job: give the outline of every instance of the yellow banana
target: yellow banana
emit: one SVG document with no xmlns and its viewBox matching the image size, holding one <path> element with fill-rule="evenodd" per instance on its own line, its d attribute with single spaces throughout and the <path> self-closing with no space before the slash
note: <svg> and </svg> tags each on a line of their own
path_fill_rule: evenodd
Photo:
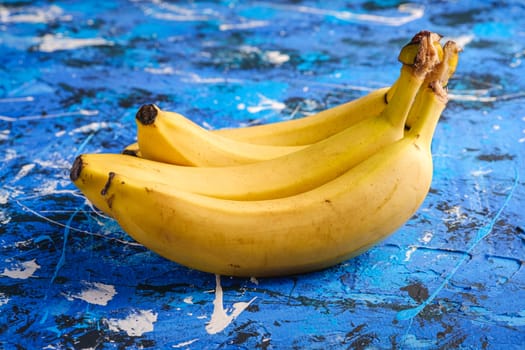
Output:
<svg viewBox="0 0 525 350">
<path fill-rule="evenodd" d="M 374 90 L 363 96 L 350 101 L 305 117 L 264 124 L 242 127 L 219 129 L 211 130 L 211 132 L 220 135 L 236 140 L 255 144 L 279 146 L 300 146 L 314 143 L 332 135 L 364 119 L 378 115 L 385 109 L 393 94 L 393 89 L 389 87 L 384 87 Z M 141 156 L 138 143 L 134 142 L 124 148 L 123 153 Z"/>
<path fill-rule="evenodd" d="M 188 267 L 212 273 L 239 276 L 271 276 L 301 273 L 328 267 L 358 254 L 388 236 L 404 224 L 417 210 L 428 193 L 432 177 L 432 158 L 430 148 L 435 127 L 446 104 L 446 95 L 438 80 L 422 91 L 423 100 L 412 127 L 401 140 L 387 146 L 337 178 L 312 190 L 280 199 L 253 201 L 239 201 L 215 198 L 181 190 L 173 186 L 145 181 L 111 172 L 102 193 L 112 215 L 128 234 L 154 252 Z"/>
<path fill-rule="evenodd" d="M 378 115 L 387 107 L 391 94 L 389 93 L 390 87 L 384 87 L 372 91 L 365 95 L 353 100 L 319 112 L 318 113 L 300 118 L 266 124 L 235 128 L 229 128 L 214 130 L 215 133 L 236 140 L 257 144 L 284 146 L 293 146 L 306 145 L 317 142 L 369 117 L 373 117 Z"/>
<path fill-rule="evenodd" d="M 256 200 L 280 198 L 300 193 L 314 188 L 333 179 L 367 158 L 383 147 L 403 137 L 407 115 L 414 114 L 413 101 L 428 71 L 436 64 L 437 59 L 430 54 L 431 59 L 426 61 L 427 71 L 418 69 L 418 75 L 414 74 L 415 66 L 404 65 L 400 73 L 399 88 L 388 107 L 379 116 L 366 119 L 330 137 L 296 152 L 271 160 L 231 167 L 185 167 L 115 154 L 85 154 L 78 157 L 71 172 L 71 179 L 98 208 L 109 214 L 109 209 L 100 196 L 100 191 L 110 171 L 126 174 L 146 182 L 158 182 L 172 185 L 183 190 L 220 198 L 243 200 Z M 434 50 L 433 47 L 422 44 L 422 50 Z"/>
<path fill-rule="evenodd" d="M 275 158 L 301 149 L 306 146 L 286 146 L 258 145 L 235 140 L 207 131 L 189 119 L 177 113 L 163 110 L 154 105 L 150 104 L 141 106 L 136 116 L 137 138 L 139 147 L 142 157 L 167 163 L 191 166 L 229 166 L 250 163 Z"/>
<path fill-rule="evenodd" d="M 365 95 L 356 99 L 299 119 L 294 119 L 265 124 L 243 127 L 211 130 L 211 132 L 236 140 L 256 144 L 280 146 L 300 146 L 314 143 L 332 135 L 364 119 L 378 115 L 385 109 L 393 94 L 391 87 L 384 87 L 372 91 Z M 134 155 L 141 156 L 137 141 L 127 146 L 123 152 Z"/>
</svg>

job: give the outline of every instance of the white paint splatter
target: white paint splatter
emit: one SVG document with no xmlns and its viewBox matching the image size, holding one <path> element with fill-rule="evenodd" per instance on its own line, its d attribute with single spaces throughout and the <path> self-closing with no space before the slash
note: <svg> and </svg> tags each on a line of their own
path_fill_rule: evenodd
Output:
<svg viewBox="0 0 525 350">
<path fill-rule="evenodd" d="M 0 224 L 4 225 L 8 224 L 11 220 L 11 218 L 4 210 L 0 211 Z"/>
<path fill-rule="evenodd" d="M 236 79 L 221 77 L 203 77 L 195 73 L 185 71 L 177 70 L 170 66 L 164 66 L 159 68 L 147 67 L 143 69 L 150 74 L 159 75 L 175 75 L 180 77 L 180 81 L 185 83 L 206 84 L 236 83 L 243 83 L 244 81 L 240 79 Z"/>
<path fill-rule="evenodd" d="M 10 299 L 7 297 L 6 296 L 4 293 L 0 293 L 0 306 L 2 306 L 8 303 Z"/>
<path fill-rule="evenodd" d="M 204 21 L 208 20 L 208 16 L 190 15 L 181 15 L 173 13 L 162 12 L 154 11 L 147 11 L 147 14 L 152 16 L 154 18 L 162 20 L 180 22 L 200 21 Z"/>
<path fill-rule="evenodd" d="M 161 0 L 153 0 L 150 2 L 156 6 L 142 6 L 142 9 L 145 15 L 158 19 L 169 21 L 181 22 L 202 21 L 207 21 L 218 15 L 211 10 L 205 9 L 193 10 L 185 7 Z"/>
<path fill-rule="evenodd" d="M 23 165 L 13 179 L 12 182 L 16 182 L 28 175 L 29 172 L 34 168 L 36 164 L 32 163 L 28 164 Z"/>
<path fill-rule="evenodd" d="M 270 22 L 262 20 L 246 20 L 236 23 L 224 23 L 219 26 L 219 30 L 222 31 L 250 29 L 262 27 L 266 26 L 270 24 Z"/>
<path fill-rule="evenodd" d="M 433 233 L 429 231 L 426 231 L 423 236 L 418 240 L 421 242 L 427 244 L 431 241 L 433 237 Z"/>
<path fill-rule="evenodd" d="M 479 170 L 474 170 L 470 172 L 471 176 L 478 177 L 484 176 L 489 174 L 493 172 L 493 170 L 491 169 L 477 169 Z"/>
<path fill-rule="evenodd" d="M 9 200 L 10 194 L 10 192 L 4 189 L 0 189 L 0 204 L 3 205 L 7 204 Z"/>
<path fill-rule="evenodd" d="M 154 324 L 157 320 L 157 314 L 151 310 L 136 310 L 123 319 L 116 319 L 114 318 L 106 320 L 107 325 L 111 331 L 116 332 L 125 331 L 127 335 L 133 337 L 137 337 L 141 336 L 145 333 L 150 332 L 154 330 Z"/>
<path fill-rule="evenodd" d="M 33 7 L 26 7 L 18 10 L 10 9 L 0 5 L 0 23 L 47 23 L 55 21 L 59 19 L 65 21 L 69 21 L 73 18 L 69 15 L 64 15 L 63 10 L 59 7 L 55 5 L 41 8 Z"/>
<path fill-rule="evenodd" d="M 194 73 L 189 73 L 185 75 L 187 76 L 181 79 L 182 82 L 192 83 L 203 84 L 211 84 L 232 83 L 241 83 L 244 81 L 240 79 L 225 78 L 223 77 L 202 77 Z"/>
<path fill-rule="evenodd" d="M 276 65 L 279 65 L 289 61 L 290 57 L 289 55 L 281 53 L 282 52 L 276 51 L 267 51 L 263 56 L 263 57 L 266 61 Z"/>
<path fill-rule="evenodd" d="M 405 254 L 405 258 L 404 261 L 406 262 L 410 261 L 412 255 L 417 249 L 417 247 L 415 246 L 410 246 L 408 250 L 407 250 Z"/>
<path fill-rule="evenodd" d="M 182 76 L 181 80 L 182 82 L 202 84 L 210 84 L 233 83 L 241 83 L 244 81 L 240 79 L 225 78 L 223 77 L 202 77 L 195 73 L 189 72 L 175 71 L 174 74 Z"/>
<path fill-rule="evenodd" d="M 72 295 L 65 295 L 70 300 L 77 299 L 85 301 L 91 304 L 106 306 L 110 300 L 112 300 L 117 293 L 114 286 L 96 282 L 91 282 L 83 281 L 82 283 L 86 288 L 81 291 L 80 293 Z"/>
<path fill-rule="evenodd" d="M 445 218 L 444 221 L 453 221 L 462 222 L 466 220 L 467 219 L 467 215 L 463 213 L 461 206 L 458 205 L 454 206 L 444 211 L 452 218 Z"/>
<path fill-rule="evenodd" d="M 183 301 L 184 303 L 189 304 L 193 304 L 193 296 L 189 296 L 183 299 Z"/>
<path fill-rule="evenodd" d="M 9 139 L 9 136 L 11 132 L 9 129 L 5 129 L 5 130 L 0 131 L 0 139 L 1 141 L 5 141 Z"/>
<path fill-rule="evenodd" d="M 12 97 L 0 98 L 0 103 L 9 103 L 28 102 L 32 102 L 34 101 L 34 97 L 32 96 L 27 96 L 23 97 Z"/>
<path fill-rule="evenodd" d="M 239 51 L 245 54 L 255 54 L 259 55 L 261 54 L 261 50 L 256 46 L 250 45 L 242 45 L 239 47 Z"/>
<path fill-rule="evenodd" d="M 66 50 L 73 50 L 85 47 L 94 46 L 112 46 L 114 43 L 103 38 L 95 37 L 97 38 L 71 38 L 65 37 L 60 34 L 45 34 L 40 40 L 40 44 L 38 45 L 38 49 L 43 52 L 52 52 Z"/>
<path fill-rule="evenodd" d="M 283 103 L 278 101 L 272 100 L 265 96 L 261 94 L 257 94 L 261 100 L 259 104 L 255 106 L 251 106 L 247 107 L 248 112 L 252 113 L 253 114 L 266 110 L 271 110 L 280 111 L 286 108 L 286 105 Z"/>
<path fill-rule="evenodd" d="M 186 347 L 194 343 L 200 339 L 196 338 L 188 341 L 173 345 L 172 348 L 181 348 Z"/>
<path fill-rule="evenodd" d="M 493 102 L 502 101 L 521 98 L 525 97 L 525 92 L 522 91 L 514 93 L 501 95 L 497 96 L 481 96 L 484 94 L 489 93 L 485 90 L 474 90 L 474 91 L 455 93 L 452 92 L 448 94 L 449 100 L 470 102 L 493 103 Z"/>
<path fill-rule="evenodd" d="M 99 131 L 99 130 L 116 128 L 117 129 L 121 127 L 122 125 L 118 123 L 108 122 L 94 122 L 79 127 L 74 129 L 69 132 L 69 135 L 78 134 L 78 133 L 87 134 L 93 133 Z"/>
<path fill-rule="evenodd" d="M 4 276 L 9 277 L 15 279 L 27 279 L 33 276 L 36 271 L 41 267 L 37 264 L 35 259 L 29 261 L 18 263 L 13 264 L 10 268 L 5 268 L 3 272 L 0 276 Z"/>
<path fill-rule="evenodd" d="M 89 110 L 81 109 L 77 111 L 68 112 L 64 112 L 45 114 L 35 115 L 31 115 L 19 117 L 16 118 L 7 116 L 0 116 L 0 120 L 12 122 L 32 120 L 54 119 L 63 117 L 79 115 L 90 116 L 96 115 L 99 113 L 98 110 Z"/>
<path fill-rule="evenodd" d="M 64 130 L 59 130 L 61 131 L 57 131 L 55 134 L 55 137 L 61 137 L 66 134 L 66 131 Z"/>
<path fill-rule="evenodd" d="M 144 68 L 145 71 L 151 74 L 160 75 L 171 75 L 175 74 L 175 70 L 170 66 L 164 66 L 166 67 L 161 67 L 157 68 L 149 67 Z"/>
<path fill-rule="evenodd" d="M 464 48 L 469 44 L 475 39 L 475 35 L 471 34 L 464 34 L 466 35 L 461 35 L 453 37 L 446 37 L 442 38 L 442 41 L 445 42 L 449 41 L 454 41 L 460 48 Z"/>
<path fill-rule="evenodd" d="M 237 317 L 256 299 L 256 297 L 252 298 L 249 302 L 239 302 L 232 305 L 232 308 L 228 309 L 229 313 L 224 309 L 223 304 L 223 292 L 220 280 L 220 276 L 216 275 L 216 280 L 215 299 L 213 303 L 213 312 L 210 320 L 206 326 L 206 331 L 210 334 L 215 334 L 220 332 L 223 330 Z"/>
<path fill-rule="evenodd" d="M 423 6 L 414 4 L 401 4 L 398 8 L 399 13 L 405 13 L 408 15 L 402 16 L 395 16 L 393 17 L 369 14 L 365 13 L 356 13 L 348 11 L 340 11 L 300 5 L 293 5 L 272 3 L 258 2 L 256 4 L 278 9 L 321 16 L 328 16 L 336 18 L 340 20 L 352 22 L 359 22 L 372 23 L 393 26 L 400 26 L 418 19 L 424 17 L 425 10 Z"/>
</svg>

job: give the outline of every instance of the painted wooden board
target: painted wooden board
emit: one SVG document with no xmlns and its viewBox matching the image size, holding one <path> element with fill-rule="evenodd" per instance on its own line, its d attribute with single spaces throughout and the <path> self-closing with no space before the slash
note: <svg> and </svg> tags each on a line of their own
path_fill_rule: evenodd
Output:
<svg viewBox="0 0 525 350">
<path fill-rule="evenodd" d="M 525 192 L 524 188 L 525 112 L 525 8 L 522 1 L 491 2 L 459 1 L 422 2 L 374 1 L 176 1 L 155 0 L 59 1 L 1 1 L 0 6 L 0 327 L 0 349 L 113 349 L 136 348 L 175 349 L 308 349 L 520 349 L 525 341 Z M 209 129 L 298 118 L 367 94 L 370 90 L 393 83 L 399 71 L 397 55 L 401 46 L 423 28 L 456 40 L 464 49 L 456 75 L 450 83 L 451 100 L 437 129 L 433 147 L 435 170 L 432 190 L 418 213 L 394 235 L 359 257 L 320 272 L 283 278 L 244 279 L 206 274 L 166 261 L 133 241 L 111 220 L 93 209 L 69 181 L 69 170 L 76 155 L 85 152 L 117 152 L 135 140 L 134 116 L 141 104 L 152 103 L 182 113 Z"/>
</svg>

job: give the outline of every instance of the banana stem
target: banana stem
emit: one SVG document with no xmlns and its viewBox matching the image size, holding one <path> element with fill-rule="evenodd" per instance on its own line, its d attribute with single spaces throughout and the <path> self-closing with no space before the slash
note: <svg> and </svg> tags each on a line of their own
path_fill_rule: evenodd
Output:
<svg viewBox="0 0 525 350">
<path fill-rule="evenodd" d="M 414 67 L 414 71 L 419 66 L 418 72 L 420 76 L 426 74 L 427 70 L 432 70 L 432 66 L 443 61 L 444 57 L 444 47 L 442 47 L 440 43 L 441 35 L 425 31 L 421 31 L 413 37 L 411 41 L 401 49 L 398 59 L 403 65 L 403 67 Z M 390 87 L 385 96 L 385 102 L 389 103 L 392 99 L 399 85 L 399 79 Z M 427 48 L 428 43 L 433 43 L 428 47 Z M 429 52 L 428 50 L 433 50 Z"/>
<path fill-rule="evenodd" d="M 445 90 L 449 80 L 455 72 L 458 62 L 460 49 L 454 41 L 448 41 L 443 47 L 442 60 L 428 73 L 423 86 L 422 91 L 429 88 L 433 85 L 433 89 L 437 90 L 442 99 L 446 102 L 447 98 L 447 94 Z M 409 114 L 406 121 L 406 129 L 410 129 L 412 125 L 414 125 L 419 117 L 419 112 L 424 97 L 419 96 L 423 94 L 421 92 L 416 98 L 414 105 Z"/>
<path fill-rule="evenodd" d="M 443 47 L 443 59 L 437 67 L 430 72 L 428 78 L 427 76 L 427 81 L 431 82 L 435 81 L 439 81 L 443 88 L 447 86 L 450 78 L 452 77 L 456 70 L 459 58 L 459 53 L 461 50 L 458 46 L 454 41 L 447 41 Z"/>
<path fill-rule="evenodd" d="M 387 94 L 386 99 L 389 100 L 389 96 L 393 90 L 393 95 L 389 104 L 385 111 L 385 116 L 393 126 L 397 126 L 404 127 L 415 99 L 418 91 L 429 73 L 432 72 L 439 63 L 443 55 L 439 42 L 440 36 L 434 33 L 426 31 L 422 31 L 415 36 L 410 43 L 404 46 L 399 55 L 399 60 L 403 63 L 399 78 Z"/>
<path fill-rule="evenodd" d="M 403 65 L 401 69 L 400 77 L 396 83 L 395 91 L 384 112 L 384 117 L 395 127 L 403 128 L 411 108 L 409 106 L 413 104 L 418 91 L 424 80 L 424 77 L 420 77 L 414 74 L 413 66 Z"/>
</svg>

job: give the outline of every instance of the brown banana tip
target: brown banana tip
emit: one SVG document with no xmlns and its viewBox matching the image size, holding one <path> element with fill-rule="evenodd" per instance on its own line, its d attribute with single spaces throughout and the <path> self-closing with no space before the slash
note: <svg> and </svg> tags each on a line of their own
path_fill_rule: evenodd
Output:
<svg viewBox="0 0 525 350">
<path fill-rule="evenodd" d="M 155 120 L 158 112 L 156 106 L 153 104 L 148 104 L 141 106 L 136 114 L 136 118 L 140 123 L 144 125 L 148 125 L 152 124 Z"/>
<path fill-rule="evenodd" d="M 81 154 L 75 158 L 75 159 L 71 168 L 69 176 L 70 176 L 70 180 L 74 182 L 78 180 L 81 174 L 83 166 L 83 162 Z"/>
<path fill-rule="evenodd" d="M 443 47 L 444 50 L 450 50 L 455 53 L 459 53 L 463 51 L 463 48 L 458 45 L 455 41 L 450 40 L 446 42 Z"/>
<path fill-rule="evenodd" d="M 420 47 L 419 47 L 414 64 L 414 71 L 417 76 L 423 77 L 438 65 L 440 61 L 438 52 L 434 45 L 434 44 L 439 36 L 434 33 L 426 31 L 424 36 L 421 37 Z"/>
<path fill-rule="evenodd" d="M 435 46 L 437 42 L 441 39 L 441 35 L 425 30 L 423 30 L 416 34 L 409 43 L 405 45 L 399 53 L 398 60 L 405 65 L 411 66 L 415 75 L 421 77 L 427 74 L 435 65 L 439 63 L 439 53 Z"/>
<path fill-rule="evenodd" d="M 422 30 L 416 34 L 411 40 L 409 44 L 420 44 L 423 39 L 424 38 L 428 37 L 433 39 L 433 41 L 438 41 L 443 38 L 443 35 L 442 35 L 438 33 L 432 32 L 428 30 Z"/>
</svg>

